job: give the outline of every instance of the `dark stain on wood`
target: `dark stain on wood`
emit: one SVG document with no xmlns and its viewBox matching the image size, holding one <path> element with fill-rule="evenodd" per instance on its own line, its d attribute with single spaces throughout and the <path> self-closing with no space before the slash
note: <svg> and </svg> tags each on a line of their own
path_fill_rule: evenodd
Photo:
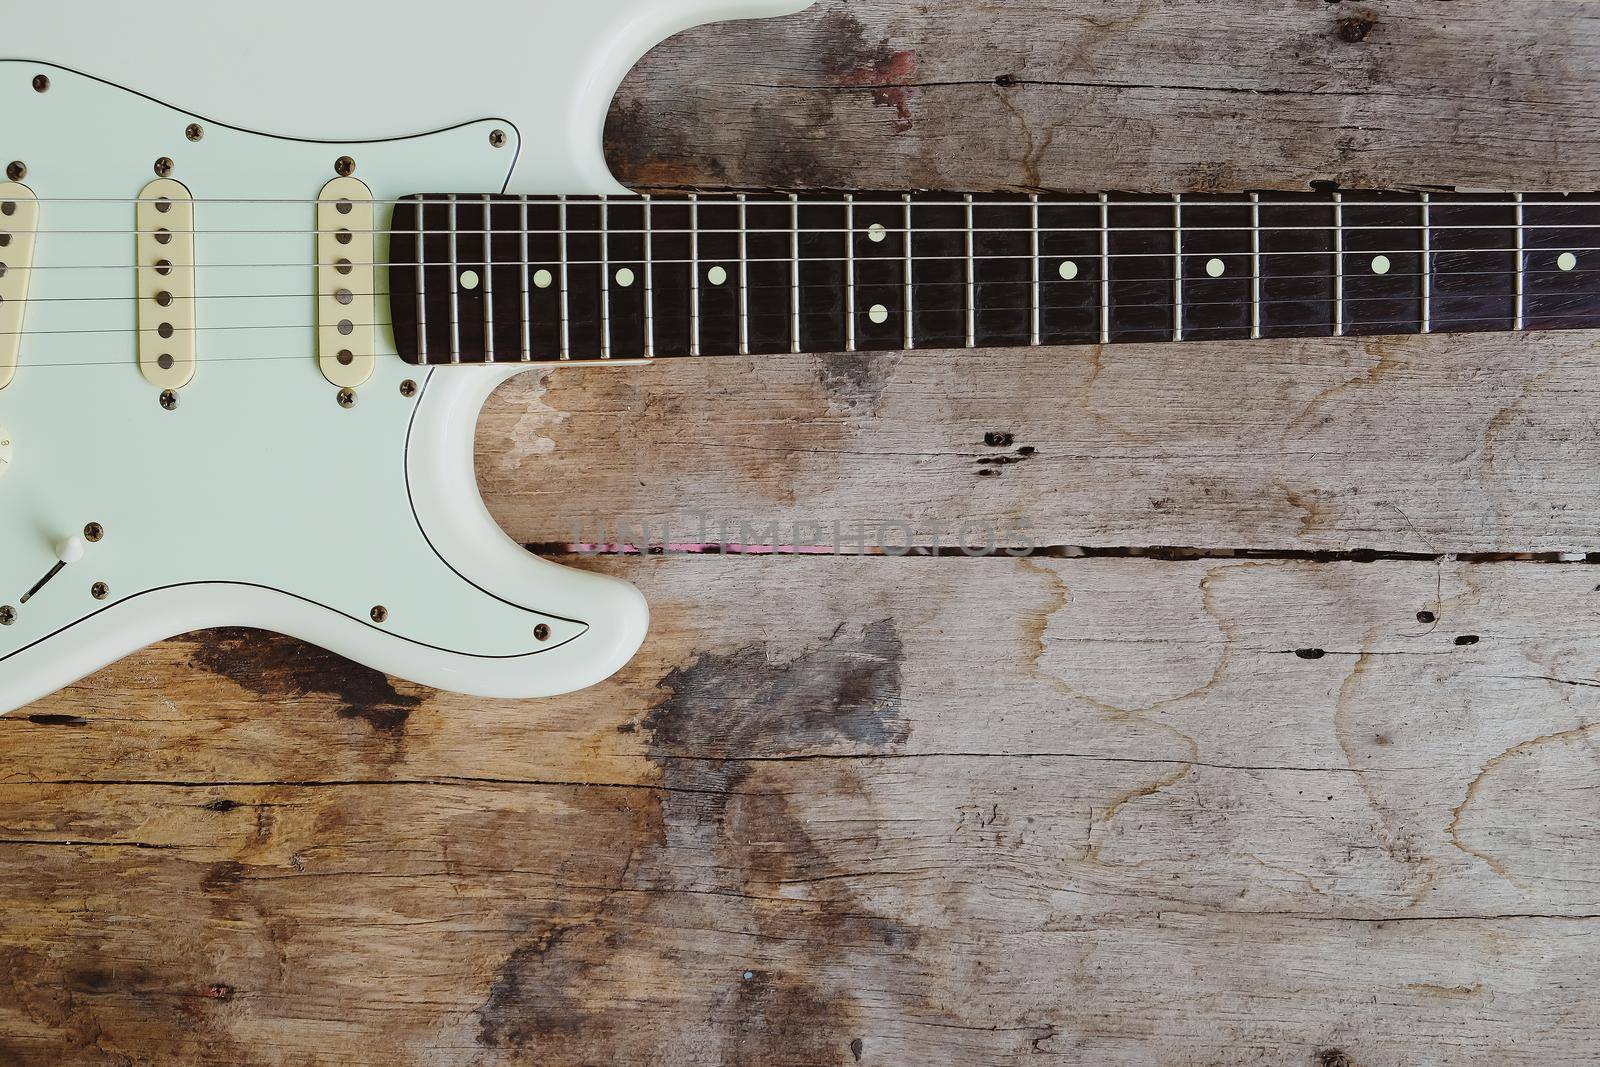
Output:
<svg viewBox="0 0 1600 1067">
<path fill-rule="evenodd" d="M 82 967 L 67 972 L 65 976 L 65 986 L 69 991 L 87 993 L 101 993 L 109 991 L 119 986 L 117 979 L 110 970 L 93 967 Z M 122 984 L 126 986 L 128 977 L 124 975 Z"/>
<path fill-rule="evenodd" d="M 818 645 L 789 658 L 775 658 L 767 643 L 751 643 L 727 652 L 702 652 L 661 679 L 663 695 L 637 725 L 660 772 L 660 789 L 635 792 L 627 802 L 642 805 L 630 836 L 615 841 L 621 874 L 613 889 L 588 910 L 543 921 L 495 969 L 477 1019 L 480 1047 L 533 1052 L 541 1062 L 639 1062 L 655 1047 L 603 1007 L 631 983 L 644 983 L 626 995 L 648 999 L 662 994 L 649 977 L 675 968 L 670 949 L 632 935 L 639 929 L 691 929 L 735 921 L 766 943 L 760 968 L 729 959 L 725 980 L 679 993 L 715 1053 L 712 1062 L 850 1064 L 857 1056 L 848 1035 L 859 1032 L 855 982 L 829 976 L 868 974 L 916 948 L 919 933 L 881 915 L 849 891 L 816 834 L 845 832 L 814 824 L 791 791 L 792 773 L 784 759 L 839 745 L 885 749 L 903 742 L 909 731 L 901 713 L 903 643 L 893 621 L 884 619 L 850 633 L 842 626 Z M 825 795 L 867 798 L 853 760 L 806 770 Z M 817 886 L 799 897 L 783 886 Z"/>
<path fill-rule="evenodd" d="M 708 742 L 717 755 L 791 754 L 822 745 L 844 742 L 880 747 L 899 743 L 906 738 L 907 726 L 900 717 L 902 642 L 892 618 L 866 624 L 856 641 L 835 634 L 828 642 L 791 660 L 772 662 L 766 642 L 752 643 L 727 653 L 702 652 L 688 665 L 671 669 L 658 685 L 670 694 L 653 706 L 643 722 L 652 735 L 651 752 L 656 759 L 671 759 Z"/>
<path fill-rule="evenodd" d="M 984 444 L 990 447 L 1008 447 L 1012 445 L 1014 441 L 1014 437 L 1012 433 L 993 431 L 985 434 L 984 440 Z"/>
<path fill-rule="evenodd" d="M 402 734 L 412 709 L 422 704 L 421 698 L 400 693 L 389 678 L 381 672 L 353 662 L 322 649 L 283 636 L 242 628 L 225 628 L 196 639 L 191 656 L 191 664 L 227 678 L 252 693 L 276 701 L 326 697 L 343 705 L 337 713 L 340 718 L 361 720 L 377 731 L 390 735 Z"/>
<path fill-rule="evenodd" d="M 1339 38 L 1348 43 L 1359 43 L 1365 41 L 1371 33 L 1377 22 L 1376 16 L 1371 10 L 1362 9 L 1337 21 L 1337 31 Z"/>
<path fill-rule="evenodd" d="M 606 157 L 621 182 L 640 190 L 728 183 L 727 170 L 719 159 L 694 152 L 685 137 L 682 116 L 674 112 L 662 113 L 646 109 L 645 101 L 639 100 L 624 103 L 613 101 L 604 130 L 604 149 Z M 675 104 L 679 102 L 651 102 L 652 109 L 660 103 Z"/>
<path fill-rule="evenodd" d="M 240 806 L 238 802 L 224 798 L 220 798 L 207 803 L 203 807 L 205 810 L 217 813 L 225 813 L 233 810 Z"/>
<path fill-rule="evenodd" d="M 1315 1059 L 1316 1067 L 1356 1067 L 1355 1062 L 1345 1050 L 1335 1047 L 1318 1050 Z"/>
<path fill-rule="evenodd" d="M 246 866 L 242 863 L 230 860 L 215 863 L 210 866 L 201 881 L 201 888 L 208 896 L 226 896 L 236 892 L 243 881 L 246 873 Z"/>
<path fill-rule="evenodd" d="M 556 1034 L 575 1034 L 588 1025 L 589 1021 L 573 991 L 581 976 L 575 970 L 588 967 L 590 958 L 582 951 L 559 951 L 574 931 L 571 926 L 557 926 L 542 930 L 534 939 L 518 947 L 497 970 L 485 1003 L 478 1011 L 478 1045 L 488 1048 L 522 1048 Z"/>
<path fill-rule="evenodd" d="M 735 984 L 719 1063 L 756 1065 L 778 1063 L 831 1064 L 844 1062 L 845 1047 L 833 1034 L 831 1027 L 817 1023 L 827 1019 L 834 1006 L 819 997 L 817 987 L 796 975 L 757 971 Z"/>
<path fill-rule="evenodd" d="M 821 54 L 823 70 L 840 86 L 870 88 L 874 105 L 892 109 L 895 115 L 893 129 L 896 134 L 909 133 L 913 127 L 910 83 L 917 71 L 917 57 L 914 51 L 892 49 L 886 37 L 873 46 L 867 42 L 865 30 L 861 22 L 846 10 L 831 10 L 817 24 L 817 52 Z"/>
<path fill-rule="evenodd" d="M 826 390 L 830 401 L 851 412 L 866 415 L 876 414 L 881 406 L 883 395 L 892 376 L 895 360 L 878 353 L 839 353 L 821 357 L 819 364 L 819 379 Z"/>
</svg>

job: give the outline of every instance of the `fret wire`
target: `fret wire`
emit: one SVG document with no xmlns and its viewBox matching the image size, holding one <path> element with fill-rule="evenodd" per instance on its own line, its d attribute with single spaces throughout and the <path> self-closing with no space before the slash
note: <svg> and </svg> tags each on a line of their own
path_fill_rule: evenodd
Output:
<svg viewBox="0 0 1600 1067">
<path fill-rule="evenodd" d="M 689 199 L 690 221 L 689 239 L 690 243 L 691 288 L 690 295 L 690 343 L 691 355 L 701 355 L 700 304 L 700 289 L 698 211 L 699 206 L 697 197 L 692 194 Z"/>
<path fill-rule="evenodd" d="M 1109 343 L 1110 337 L 1110 292 L 1109 269 L 1110 265 L 1109 242 L 1109 204 L 1107 194 L 1101 193 L 1099 197 L 1100 238 L 1099 243 L 1100 275 L 1099 283 L 1100 309 L 1099 342 L 1103 344 Z"/>
<path fill-rule="evenodd" d="M 483 316 L 485 347 L 485 362 L 494 363 L 493 292 L 492 284 L 493 274 L 493 261 L 492 238 L 486 233 L 484 240 L 484 301 Z M 486 231 L 491 222 L 490 214 L 493 202 L 491 196 L 485 194 L 483 201 Z"/>
<path fill-rule="evenodd" d="M 798 193 L 790 193 L 791 219 L 791 281 L 792 285 L 791 302 L 791 329 L 792 335 L 791 352 L 798 355 L 801 351 L 800 246 L 799 208 Z"/>
<path fill-rule="evenodd" d="M 1522 193 L 1517 193 L 1514 198 L 1515 208 L 1515 237 L 1516 267 L 1514 273 L 1514 330 L 1521 332 L 1524 328 L 1524 315 L 1525 299 L 1524 290 L 1525 252 L 1524 215 L 1524 197 Z"/>
<path fill-rule="evenodd" d="M 644 354 L 647 359 L 655 357 L 653 276 L 652 199 L 647 194 L 643 199 L 643 254 L 644 296 Z"/>
<path fill-rule="evenodd" d="M 1345 331 L 1343 308 L 1344 302 L 1344 245 L 1343 222 L 1343 201 L 1341 192 L 1335 191 L 1333 195 L 1335 252 L 1334 257 L 1335 268 L 1334 289 L 1334 320 L 1333 327 L 1335 336 L 1343 336 Z"/>
<path fill-rule="evenodd" d="M 845 206 L 846 218 L 846 352 L 855 352 L 857 348 L 856 325 L 855 317 L 856 313 L 855 222 L 855 204 L 853 195 L 846 194 Z"/>
<path fill-rule="evenodd" d="M 521 260 L 520 266 L 521 312 L 521 352 L 520 357 L 522 362 L 532 362 L 531 331 L 531 316 L 529 234 L 529 206 L 527 197 L 522 197 L 519 202 L 519 248 Z"/>
<path fill-rule="evenodd" d="M 1259 193 L 1252 192 L 1251 197 L 1251 277 L 1252 275 L 1250 337 L 1258 340 L 1261 336 L 1262 323 L 1260 310 L 1261 298 L 1260 201 Z"/>
<path fill-rule="evenodd" d="M 559 357 L 562 361 L 571 359 L 570 343 L 568 224 L 567 196 L 560 196 L 558 203 L 558 231 L 560 266 L 559 288 L 560 310 L 560 334 Z"/>
<path fill-rule="evenodd" d="M 453 193 L 449 198 L 448 215 L 450 230 L 448 237 L 448 247 L 450 264 L 450 355 L 452 364 L 460 364 L 459 311 L 459 300 L 458 281 L 459 273 L 457 235 L 457 204 L 456 197 Z"/>
<path fill-rule="evenodd" d="M 974 206 L 972 194 L 965 194 L 965 293 L 966 301 L 965 324 L 965 346 L 969 348 L 976 347 L 976 297 L 975 293 L 976 277 L 975 263 Z"/>
<path fill-rule="evenodd" d="M 600 318 L 601 336 L 600 359 L 609 359 L 611 355 L 610 303 L 611 273 L 610 269 L 609 238 L 607 231 L 609 216 L 609 199 L 603 199 L 600 204 L 600 287 L 601 307 Z"/>
<path fill-rule="evenodd" d="M 1431 333 L 1431 249 L 1432 241 L 1431 218 L 1431 195 L 1424 191 L 1421 195 L 1420 207 L 1422 227 L 1422 245 L 1420 290 L 1421 312 L 1420 333 L 1425 334 Z"/>
<path fill-rule="evenodd" d="M 1036 346 L 1041 344 L 1041 249 L 1039 220 L 1040 216 L 1039 195 L 1035 193 L 1030 196 L 1031 235 L 1030 240 L 1031 267 L 1030 330 L 1030 344 Z"/>
<path fill-rule="evenodd" d="M 913 259 L 912 208 L 911 194 L 903 194 L 904 230 L 903 242 L 904 266 L 903 292 L 904 316 L 904 348 L 909 351 L 914 350 L 913 303 Z"/>
<path fill-rule="evenodd" d="M 1172 229 L 1173 245 L 1173 341 L 1183 340 L 1183 279 L 1182 256 L 1182 198 L 1180 194 L 1173 194 L 1173 225 Z"/>
<path fill-rule="evenodd" d="M 748 304 L 748 258 L 746 221 L 747 215 L 746 194 L 740 193 L 738 197 L 737 207 L 739 263 L 738 324 L 738 350 L 741 355 L 749 355 Z"/>
<path fill-rule="evenodd" d="M 420 365 L 428 365 L 428 347 L 425 280 L 427 271 L 424 238 L 424 221 L 421 215 L 425 209 L 419 201 L 417 210 L 418 216 L 418 226 L 416 238 L 417 278 L 418 338 L 419 359 Z"/>
</svg>

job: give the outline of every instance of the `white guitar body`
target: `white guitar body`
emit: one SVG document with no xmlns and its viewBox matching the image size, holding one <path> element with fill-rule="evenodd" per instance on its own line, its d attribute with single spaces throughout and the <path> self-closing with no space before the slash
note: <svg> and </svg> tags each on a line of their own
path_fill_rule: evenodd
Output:
<svg viewBox="0 0 1600 1067">
<path fill-rule="evenodd" d="M 601 156 L 602 125 L 612 92 L 644 51 L 675 31 L 711 19 L 793 12 L 810 0 L 528 0 L 446 6 L 350 0 L 331 10 L 315 0 L 273 3 L 253 26 L 238 5 L 183 0 L 140 12 L 118 3 L 40 5 L 4 0 L 6 57 L 0 64 L 0 162 L 23 161 L 39 214 L 16 376 L 0 393 L 0 537 L 0 673 L 0 712 L 18 708 L 152 642 L 199 628 L 236 624 L 287 633 L 399 677 L 454 691 L 497 697 L 549 696 L 594 684 L 624 665 L 644 640 L 648 615 L 642 596 L 629 584 L 539 561 L 502 533 L 483 506 L 474 481 L 474 429 L 481 403 L 518 368 L 406 366 L 380 328 L 375 369 L 346 407 L 317 363 L 316 198 L 347 155 L 379 204 L 377 228 L 387 226 L 387 201 L 412 193 L 620 193 Z M 197 371 L 169 409 L 138 367 L 134 202 L 163 156 L 196 200 Z M 82 554 L 21 603 L 76 537 Z"/>
</svg>

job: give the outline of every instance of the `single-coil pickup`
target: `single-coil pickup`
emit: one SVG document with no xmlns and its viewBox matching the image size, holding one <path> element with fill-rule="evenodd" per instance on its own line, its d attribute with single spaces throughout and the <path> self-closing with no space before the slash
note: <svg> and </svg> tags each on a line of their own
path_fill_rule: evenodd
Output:
<svg viewBox="0 0 1600 1067">
<path fill-rule="evenodd" d="M 188 384 L 195 374 L 197 354 L 194 213 L 193 197 L 183 184 L 173 179 L 156 179 L 142 189 L 136 208 L 138 284 L 138 356 L 141 373 L 150 384 L 162 390 L 176 390 Z"/>
<path fill-rule="evenodd" d="M 39 204 L 32 191 L 22 184 L 0 182 L 0 390 L 10 384 L 16 372 L 21 345 L 24 318 L 39 217 Z"/>
<path fill-rule="evenodd" d="M 330 383 L 341 388 L 353 388 L 366 382 L 375 369 L 375 210 L 370 189 L 359 178 L 341 177 L 326 183 L 320 194 L 317 209 L 318 310 L 318 356 L 321 371 Z"/>
</svg>

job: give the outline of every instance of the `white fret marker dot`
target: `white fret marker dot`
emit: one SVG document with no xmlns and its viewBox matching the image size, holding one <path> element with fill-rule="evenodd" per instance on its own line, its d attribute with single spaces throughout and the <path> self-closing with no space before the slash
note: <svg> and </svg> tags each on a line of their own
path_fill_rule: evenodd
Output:
<svg viewBox="0 0 1600 1067">
<path fill-rule="evenodd" d="M 1074 261 L 1063 261 L 1059 268 L 1059 274 L 1065 280 L 1072 280 L 1078 276 L 1078 268 Z"/>
<path fill-rule="evenodd" d="M 868 236 L 871 241 L 876 243 L 884 241 L 887 235 L 887 230 L 882 224 L 874 223 L 868 229 Z"/>
<path fill-rule="evenodd" d="M 1388 273 L 1391 267 L 1391 262 L 1387 256 L 1383 255 L 1376 255 L 1371 262 L 1371 268 L 1374 274 L 1383 275 Z"/>
<path fill-rule="evenodd" d="M 635 282 L 635 273 L 630 269 L 625 267 L 618 270 L 615 277 L 617 285 L 624 288 L 630 287 Z"/>
<path fill-rule="evenodd" d="M 710 284 L 715 285 L 721 285 L 726 282 L 728 275 L 726 270 L 720 266 L 714 266 L 707 272 L 707 279 Z"/>
<path fill-rule="evenodd" d="M 537 288 L 544 289 L 549 288 L 553 283 L 553 275 L 549 270 L 541 269 L 536 271 L 533 277 L 534 284 Z"/>
<path fill-rule="evenodd" d="M 1577 265 L 1577 257 L 1571 252 L 1561 253 L 1557 260 L 1557 265 L 1560 270 L 1565 271 L 1571 271 L 1575 269 Z"/>
<path fill-rule="evenodd" d="M 460 287 L 466 290 L 472 290 L 476 289 L 480 281 L 479 275 L 475 271 L 467 270 L 461 273 L 459 280 Z"/>
<path fill-rule="evenodd" d="M 1225 271 L 1225 264 L 1220 258 L 1212 258 L 1206 263 L 1205 268 L 1206 272 L 1210 277 L 1215 278 L 1221 277 Z"/>
<path fill-rule="evenodd" d="M 889 316 L 888 310 L 884 305 L 878 304 L 873 306 L 868 313 L 870 320 L 876 324 L 882 324 L 888 320 Z"/>
</svg>

